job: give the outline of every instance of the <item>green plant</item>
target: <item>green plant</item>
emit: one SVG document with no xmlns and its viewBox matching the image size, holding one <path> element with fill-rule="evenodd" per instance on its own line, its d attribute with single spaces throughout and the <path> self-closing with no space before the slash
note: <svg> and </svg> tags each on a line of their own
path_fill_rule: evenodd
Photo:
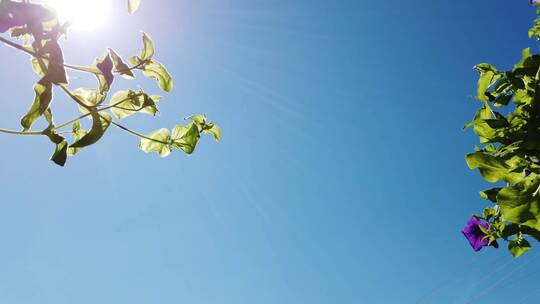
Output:
<svg viewBox="0 0 540 304">
<path fill-rule="evenodd" d="M 140 71 L 145 76 L 156 80 L 158 86 L 165 92 L 170 92 L 173 88 L 173 80 L 165 66 L 156 60 L 154 45 L 150 37 L 143 32 L 143 47 L 139 54 L 129 58 L 127 63 L 113 49 L 108 49 L 105 54 L 96 60 L 94 66 L 84 66 L 72 65 L 65 62 L 59 39 L 65 36 L 70 24 L 61 24 L 54 10 L 46 6 L 25 1 L 0 0 L 0 33 L 10 32 L 11 38 L 19 39 L 22 43 L 17 43 L 10 39 L 0 36 L 1 42 L 31 56 L 33 69 L 41 79 L 34 85 L 35 97 L 28 111 L 21 120 L 22 131 L 0 129 L 0 133 L 31 136 L 47 136 L 56 147 L 50 160 L 63 167 L 68 157 L 76 154 L 84 148 L 99 142 L 111 125 L 140 138 L 139 148 L 146 152 L 155 152 L 164 157 L 169 155 L 172 150 L 179 149 L 189 154 L 193 153 L 201 134 L 211 134 L 218 141 L 221 136 L 221 130 L 216 124 L 210 123 L 204 115 L 195 115 L 186 119 L 191 122 L 184 126 L 176 126 L 171 130 L 161 129 L 148 135 L 141 134 L 116 122 L 138 112 L 156 116 L 161 96 L 147 94 L 144 90 L 126 90 L 110 93 L 115 77 L 119 76 L 129 79 L 135 79 L 135 72 Z M 56 89 L 62 91 L 78 106 L 81 115 L 71 120 L 57 125 L 54 121 L 51 106 Z M 94 75 L 97 80 L 96 88 L 84 88 L 70 89 L 67 69 Z M 49 126 L 39 131 L 32 130 L 32 125 L 43 116 Z M 131 15 L 139 6 L 141 0 L 128 0 L 128 10 Z M 88 130 L 82 129 L 80 121 L 85 118 L 91 119 L 92 125 Z M 67 133 L 71 133 L 70 143 L 63 135 Z M 61 131 L 69 127 L 71 131 Z"/>
<path fill-rule="evenodd" d="M 465 128 L 473 128 L 482 145 L 466 156 L 466 161 L 470 169 L 478 169 L 483 178 L 490 183 L 497 183 L 496 187 L 480 192 L 481 197 L 493 203 L 493 205 L 485 209 L 482 214 L 474 216 L 483 220 L 487 227 L 478 226 L 485 241 L 484 245 L 496 244 L 497 240 L 507 241 L 509 250 L 516 258 L 531 248 L 527 236 L 540 241 L 540 54 L 532 54 L 528 47 L 523 51 L 521 60 L 510 71 L 500 71 L 490 64 L 485 63 L 475 66 L 475 70 L 480 74 L 476 99 L 482 104 L 473 119 Z M 529 31 L 529 37 L 540 40 L 540 17 Z"/>
</svg>

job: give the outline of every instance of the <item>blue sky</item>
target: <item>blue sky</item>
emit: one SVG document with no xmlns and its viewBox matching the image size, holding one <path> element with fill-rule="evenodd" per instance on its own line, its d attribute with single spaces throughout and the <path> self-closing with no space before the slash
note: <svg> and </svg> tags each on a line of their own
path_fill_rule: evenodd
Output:
<svg viewBox="0 0 540 304">
<path fill-rule="evenodd" d="M 175 90 L 162 101 L 160 118 L 132 117 L 124 123 L 145 133 L 163 127 L 172 127 L 190 114 L 205 113 L 225 131 L 220 144 L 205 137 L 192 157 L 177 153 L 164 160 L 137 150 L 137 139 L 115 130 L 60 169 L 47 160 L 53 149 L 46 139 L 1 136 L 0 173 L 0 302 L 13 304 L 160 303 L 218 304 L 264 303 L 440 303 L 529 303 L 540 295 L 535 283 L 540 277 L 537 249 L 515 262 L 505 250 L 486 250 L 474 254 L 459 231 L 470 215 L 487 205 L 476 193 L 486 186 L 477 173 L 468 170 L 462 157 L 477 143 L 471 133 L 460 131 L 476 110 L 474 63 L 489 62 L 504 70 L 520 58 L 521 49 L 534 44 L 525 35 L 535 15 L 527 0 L 428 1 L 180 0 L 144 1 L 136 16 L 126 17 L 124 1 L 114 1 L 113 20 L 95 32 L 73 33 L 65 44 L 67 62 L 86 65 L 110 46 L 126 57 L 138 52 L 142 28 L 155 40 L 158 60 L 165 62 L 175 79 Z M 25 56 L 7 48 L 0 48 L 3 114 L 0 127 L 15 128 L 32 99 L 32 84 L 36 79 Z M 160 93 L 155 84 L 140 77 L 134 82 L 118 81 L 115 90 L 143 87 L 153 93 Z M 59 121 L 74 115 L 74 107 L 59 93 L 54 108 Z M 93 80 L 73 73 L 71 87 L 93 85 Z"/>
</svg>

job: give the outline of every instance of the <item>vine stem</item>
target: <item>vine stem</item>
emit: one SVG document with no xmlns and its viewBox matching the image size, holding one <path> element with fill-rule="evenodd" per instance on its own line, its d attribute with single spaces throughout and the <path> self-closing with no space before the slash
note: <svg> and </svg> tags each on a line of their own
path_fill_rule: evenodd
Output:
<svg viewBox="0 0 540 304">
<path fill-rule="evenodd" d="M 119 128 L 135 136 L 152 141 L 167 145 L 171 143 L 170 142 L 166 142 L 154 139 L 146 136 L 130 129 L 113 121 L 111 121 L 111 125 L 112 124 L 118 128 Z"/>
<path fill-rule="evenodd" d="M 0 133 L 8 134 L 13 135 L 33 135 L 35 136 L 40 135 L 38 136 L 44 135 L 43 131 L 26 132 L 22 131 L 17 131 L 4 129 L 0 129 Z"/>
<path fill-rule="evenodd" d="M 155 142 L 167 145 L 169 145 L 172 143 L 170 142 L 166 142 L 159 140 L 154 139 L 146 136 L 130 129 L 113 121 L 111 121 L 111 124 L 135 136 L 145 139 Z M 183 146 L 187 146 L 184 144 L 179 143 L 179 145 Z"/>
</svg>

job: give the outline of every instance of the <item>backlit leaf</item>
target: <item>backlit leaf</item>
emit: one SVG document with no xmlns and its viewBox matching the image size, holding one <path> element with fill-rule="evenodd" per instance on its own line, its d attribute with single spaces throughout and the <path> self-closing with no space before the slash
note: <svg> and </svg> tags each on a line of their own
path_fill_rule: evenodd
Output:
<svg viewBox="0 0 540 304">
<path fill-rule="evenodd" d="M 206 128 L 203 130 L 203 134 L 211 134 L 213 135 L 215 140 L 218 141 L 222 140 L 221 139 L 221 134 L 222 132 L 219 126 L 215 124 L 212 124 L 208 127 L 210 128 Z"/>
<path fill-rule="evenodd" d="M 75 142 L 79 141 L 81 138 L 88 134 L 88 131 L 82 130 L 79 122 L 75 122 L 72 126 L 72 134 L 74 141 Z M 83 148 L 76 148 L 70 147 L 67 152 L 68 156 L 72 156 L 77 154 Z"/>
<path fill-rule="evenodd" d="M 21 124 L 24 130 L 26 131 L 30 129 L 34 122 L 42 116 L 48 108 L 52 100 L 53 95 L 52 90 L 52 83 L 42 80 L 34 86 L 35 96 L 34 100 L 29 110 L 25 116 L 21 120 Z"/>
<path fill-rule="evenodd" d="M 196 124 L 192 123 L 187 126 L 176 126 L 172 131 L 171 140 L 172 138 L 172 146 L 179 149 L 183 150 L 186 154 L 192 154 L 200 138 L 199 130 Z"/>
<path fill-rule="evenodd" d="M 154 55 L 155 51 L 152 39 L 145 33 L 143 31 L 143 39 L 142 37 L 143 43 L 143 47 L 140 53 L 139 57 L 141 61 L 148 61 L 152 59 Z"/>
<path fill-rule="evenodd" d="M 171 76 L 165 67 L 160 63 L 154 60 L 145 65 L 143 69 L 143 74 L 147 77 L 155 79 L 158 83 L 159 87 L 166 92 L 171 92 L 173 88 L 173 80 Z"/>
<path fill-rule="evenodd" d="M 129 14 L 133 14 L 138 8 L 140 4 L 141 0 L 128 0 L 128 10 Z"/>
<path fill-rule="evenodd" d="M 163 128 L 145 136 L 148 138 L 142 138 L 139 145 L 140 149 L 147 153 L 152 152 L 158 153 L 162 157 L 167 157 L 171 152 L 171 136 L 169 130 Z"/>
<path fill-rule="evenodd" d="M 158 111 L 157 107 L 155 103 L 150 96 L 142 92 L 137 93 L 131 90 L 126 91 L 120 91 L 114 94 L 110 101 L 110 105 L 114 106 L 111 110 L 114 116 L 119 119 L 123 119 L 136 113 L 136 112 L 140 112 L 152 115 L 156 115 Z"/>
<path fill-rule="evenodd" d="M 99 105 L 103 103 L 107 95 L 102 94 L 99 89 L 89 88 L 79 88 L 72 91 L 72 93 L 80 102 L 89 107 L 94 107 Z M 80 106 L 79 105 L 79 109 L 83 114 L 87 114 L 88 112 L 87 108 Z"/>
</svg>

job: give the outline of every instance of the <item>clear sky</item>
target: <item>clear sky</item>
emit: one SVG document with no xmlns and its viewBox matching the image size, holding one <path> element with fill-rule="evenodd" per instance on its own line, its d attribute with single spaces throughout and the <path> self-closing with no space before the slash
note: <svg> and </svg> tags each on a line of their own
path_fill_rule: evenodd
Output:
<svg viewBox="0 0 540 304">
<path fill-rule="evenodd" d="M 217 143 L 205 137 L 192 157 L 177 153 L 164 160 L 137 150 L 137 139 L 115 130 L 60 168 L 47 160 L 53 148 L 46 139 L 0 136 L 0 303 L 39 304 L 163 304 L 434 303 L 533 303 L 540 295 L 536 282 L 540 279 L 539 246 L 517 262 L 504 250 L 474 253 L 459 231 L 470 216 L 487 205 L 476 193 L 486 186 L 477 173 L 468 170 L 462 157 L 474 148 L 475 136 L 461 130 L 476 110 L 474 64 L 487 61 L 505 70 L 519 59 L 521 50 L 533 43 L 525 35 L 535 15 L 527 0 L 426 1 L 220 0 L 146 0 L 133 18 L 125 15 L 125 1 L 114 0 L 113 21 L 95 31 L 75 33 L 65 42 L 67 62 L 88 65 L 109 46 L 126 56 L 138 53 L 141 29 L 155 40 L 158 60 L 166 63 L 175 79 L 175 90 L 162 101 L 160 118 L 141 116 L 126 119 L 126 124 L 145 133 L 163 127 L 172 127 L 190 114 L 204 113 L 223 127 L 223 142 Z M 0 127 L 14 128 L 32 100 L 34 76 L 26 56 L 2 46 L 0 81 L 3 88 Z M 140 78 L 134 82 L 118 81 L 115 90 L 143 87 L 153 93 L 160 93 L 154 83 Z M 72 116 L 74 108 L 60 93 L 53 107 L 60 117 Z M 94 80 L 72 73 L 72 87 L 92 85 Z"/>
</svg>

